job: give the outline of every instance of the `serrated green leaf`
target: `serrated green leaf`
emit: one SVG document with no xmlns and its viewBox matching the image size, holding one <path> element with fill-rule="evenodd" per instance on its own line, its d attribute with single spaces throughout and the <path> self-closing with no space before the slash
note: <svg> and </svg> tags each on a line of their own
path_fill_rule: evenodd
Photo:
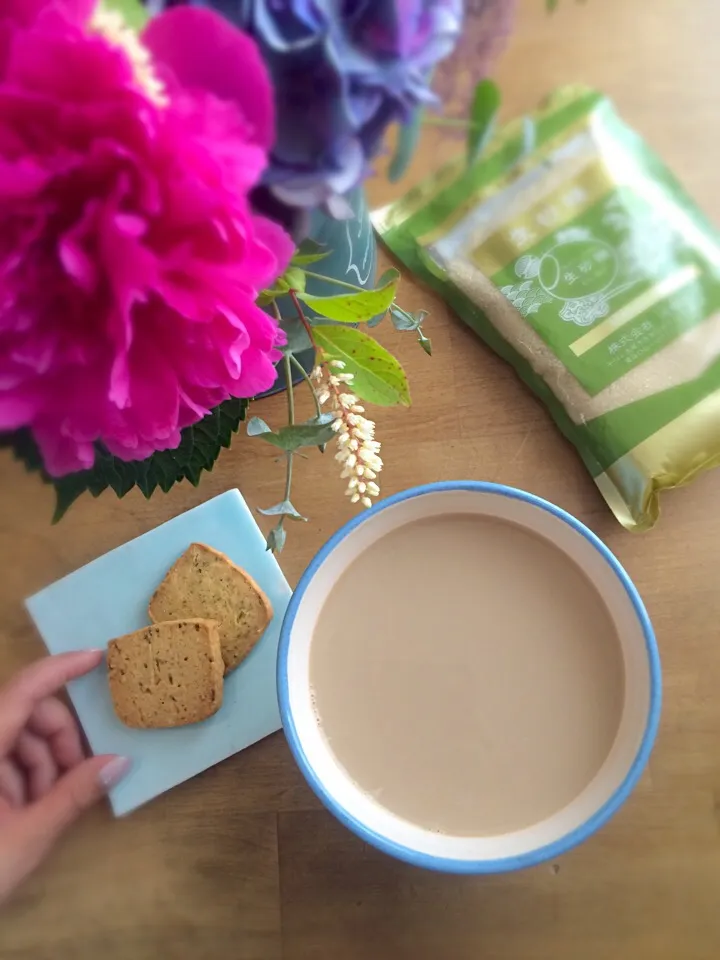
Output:
<svg viewBox="0 0 720 960">
<path fill-rule="evenodd" d="M 400 126 L 398 132 L 395 152 L 388 169 L 388 179 L 392 182 L 399 180 L 405 172 L 417 147 L 422 129 L 423 110 L 418 106 L 409 122 Z"/>
<path fill-rule="evenodd" d="M 149 20 L 149 14 L 146 8 L 137 0 L 102 0 L 102 6 L 109 10 L 114 10 L 119 12 L 123 17 L 127 25 L 137 32 L 141 31 Z"/>
<path fill-rule="evenodd" d="M 396 291 L 398 275 L 391 280 L 373 290 L 360 290 L 356 293 L 345 293 L 333 296 L 322 297 L 304 293 L 298 298 L 322 317 L 341 323 L 351 324 L 368 322 L 379 314 L 384 314 L 393 302 Z"/>
<path fill-rule="evenodd" d="M 398 360 L 375 340 L 358 329 L 342 326 L 316 325 L 313 330 L 316 343 L 328 359 L 342 360 L 345 364 L 345 372 L 353 374 L 352 390 L 360 397 L 378 406 L 410 405 L 410 395 L 406 375 Z"/>
<path fill-rule="evenodd" d="M 54 484 L 56 497 L 56 502 L 52 520 L 53 524 L 59 522 L 72 504 L 85 492 L 90 489 L 80 473 L 73 476 L 58 478 Z"/>
<path fill-rule="evenodd" d="M 294 520 L 307 522 L 307 518 L 301 515 L 288 500 L 284 500 L 279 503 L 267 509 L 257 508 L 258 513 L 267 516 L 284 516 Z"/>
<path fill-rule="evenodd" d="M 16 457 L 24 463 L 27 469 L 39 472 L 44 482 L 53 485 L 56 493 L 56 505 L 53 522 L 59 521 L 75 500 L 86 492 L 96 497 L 110 487 L 118 497 L 123 497 L 136 485 L 148 499 L 158 487 L 166 492 L 185 478 L 197 487 L 203 471 L 212 469 L 222 447 L 228 447 L 234 434 L 245 417 L 248 401 L 244 399 L 230 399 L 221 404 L 198 423 L 182 430 L 180 446 L 173 450 L 160 451 L 145 460 L 128 462 L 115 458 L 101 445 L 96 445 L 96 460 L 92 469 L 78 472 L 61 478 L 50 477 L 44 469 L 39 451 L 30 432 L 23 430 L 0 437 L 0 445 L 11 447 Z"/>
<path fill-rule="evenodd" d="M 500 107 L 501 99 L 500 89 L 495 82 L 487 78 L 478 83 L 475 89 L 470 112 L 468 137 L 467 142 L 467 165 L 472 165 L 482 153 L 492 135 L 496 118 Z"/>
</svg>

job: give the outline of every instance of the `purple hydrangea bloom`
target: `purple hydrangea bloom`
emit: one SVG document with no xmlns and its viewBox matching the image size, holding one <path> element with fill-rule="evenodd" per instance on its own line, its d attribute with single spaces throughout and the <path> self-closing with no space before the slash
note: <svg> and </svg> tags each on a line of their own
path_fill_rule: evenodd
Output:
<svg viewBox="0 0 720 960">
<path fill-rule="evenodd" d="M 428 82 L 434 66 L 453 50 L 462 26 L 463 0 L 198 0 L 208 3 L 255 38 L 270 72 L 275 91 L 278 134 L 265 181 L 279 200 L 292 206 L 309 208 L 325 202 L 338 215 L 343 205 L 336 199 L 356 185 L 367 172 L 369 159 L 378 151 L 386 127 L 394 121 L 407 122 L 417 106 L 434 101 Z"/>
</svg>

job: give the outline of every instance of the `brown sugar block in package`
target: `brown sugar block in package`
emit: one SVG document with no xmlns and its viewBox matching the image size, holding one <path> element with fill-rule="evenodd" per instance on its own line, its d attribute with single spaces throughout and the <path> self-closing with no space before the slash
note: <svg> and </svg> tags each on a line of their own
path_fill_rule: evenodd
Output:
<svg viewBox="0 0 720 960">
<path fill-rule="evenodd" d="M 720 464 L 720 236 L 656 155 L 618 116 L 608 98 L 592 90 L 572 87 L 560 90 L 534 116 L 511 123 L 497 135 L 481 161 L 468 168 L 462 158 L 448 165 L 397 202 L 373 213 L 375 227 L 393 254 L 443 296 L 492 349 L 510 364 L 549 410 L 559 428 L 574 445 L 618 520 L 630 530 L 647 530 L 658 520 L 658 492 L 687 483 L 704 469 Z"/>
</svg>

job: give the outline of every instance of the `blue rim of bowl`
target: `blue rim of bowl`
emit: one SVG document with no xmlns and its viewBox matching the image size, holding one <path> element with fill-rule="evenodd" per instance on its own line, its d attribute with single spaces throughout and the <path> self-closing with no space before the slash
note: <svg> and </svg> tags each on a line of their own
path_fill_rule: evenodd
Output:
<svg viewBox="0 0 720 960">
<path fill-rule="evenodd" d="M 353 518 L 331 537 L 316 555 L 302 576 L 288 606 L 282 627 L 277 660 L 278 696 L 284 731 L 295 760 L 312 790 L 334 816 L 361 839 L 387 854 L 418 867 L 447 873 L 470 874 L 488 874 L 512 871 L 537 865 L 562 855 L 594 834 L 621 808 L 635 787 L 647 764 L 658 730 L 662 698 L 660 658 L 652 625 L 638 591 L 618 560 L 605 544 L 580 521 L 556 505 L 525 491 L 503 485 L 479 481 L 446 481 L 415 487 L 384 499 L 372 509 Z M 296 615 L 308 586 L 319 568 L 339 544 L 361 524 L 370 520 L 380 512 L 406 500 L 447 491 L 467 491 L 493 494 L 526 502 L 550 513 L 570 526 L 587 540 L 608 563 L 627 593 L 643 631 L 650 672 L 650 702 L 645 731 L 635 758 L 623 782 L 599 810 L 584 823 L 559 840 L 523 854 L 503 858 L 476 860 L 462 860 L 431 855 L 400 844 L 375 831 L 347 812 L 324 787 L 305 754 L 290 710 L 287 665 L 290 640 Z"/>
</svg>

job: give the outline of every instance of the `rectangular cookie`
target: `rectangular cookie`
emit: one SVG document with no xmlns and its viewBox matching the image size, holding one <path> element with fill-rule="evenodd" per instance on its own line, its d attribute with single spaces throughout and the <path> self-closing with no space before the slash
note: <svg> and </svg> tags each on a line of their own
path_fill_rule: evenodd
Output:
<svg viewBox="0 0 720 960">
<path fill-rule="evenodd" d="M 204 544 L 194 542 L 175 563 L 150 600 L 149 615 L 154 622 L 185 617 L 202 617 L 217 621 L 223 659 L 226 673 L 235 668 L 248 655 L 260 638 L 272 618 L 273 612 L 270 602 L 261 589 L 247 573 L 232 562 L 227 556 Z"/>
<path fill-rule="evenodd" d="M 214 714 L 221 707 L 223 690 L 223 665 L 217 624 L 207 619 L 185 619 L 156 624 L 110 641 L 107 652 L 108 681 L 116 715 L 125 725 L 135 728 L 168 728 L 199 722 Z"/>
</svg>

